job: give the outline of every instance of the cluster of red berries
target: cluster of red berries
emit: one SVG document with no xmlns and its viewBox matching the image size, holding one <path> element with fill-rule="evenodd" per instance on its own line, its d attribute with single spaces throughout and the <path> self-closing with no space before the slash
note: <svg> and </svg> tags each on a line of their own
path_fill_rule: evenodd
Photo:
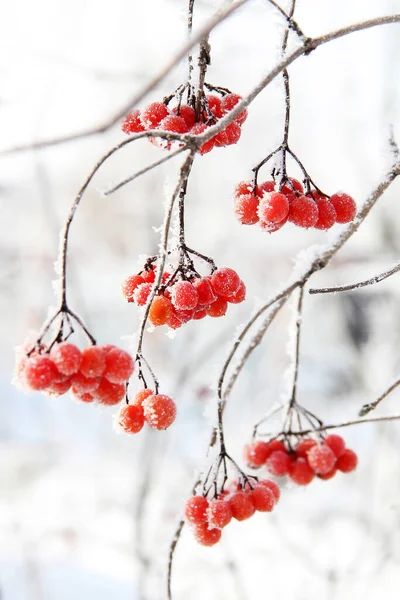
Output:
<svg viewBox="0 0 400 600">
<path fill-rule="evenodd" d="M 163 273 L 162 284 L 157 296 L 153 299 L 149 313 L 149 320 L 155 326 L 167 325 L 169 328 L 176 329 L 190 320 L 199 320 L 207 316 L 220 317 L 226 315 L 228 303 L 235 304 L 241 303 L 245 299 L 246 291 L 245 285 L 236 272 L 229 268 L 222 268 L 214 271 L 212 275 L 204 277 L 197 277 L 186 280 L 173 281 L 169 273 Z M 122 288 L 124 297 L 130 302 L 134 302 L 139 306 L 145 305 L 152 290 L 156 274 L 156 267 L 151 267 L 136 275 L 129 276 L 124 282 Z"/>
<path fill-rule="evenodd" d="M 270 480 L 248 481 L 243 485 L 239 485 L 235 482 L 230 486 L 230 490 L 223 491 L 218 497 L 210 501 L 202 495 L 196 495 L 189 498 L 185 506 L 185 516 L 187 521 L 193 528 L 194 536 L 198 543 L 205 546 L 213 546 L 220 540 L 223 528 L 234 518 L 238 521 L 242 521 L 251 517 L 256 511 L 263 512 L 271 512 L 280 498 L 280 490 L 278 485 Z"/>
<path fill-rule="evenodd" d="M 286 222 L 290 222 L 300 227 L 307 228 L 313 227 L 322 230 L 330 229 L 336 222 L 342 224 L 351 222 L 355 217 L 357 209 L 356 204 L 352 197 L 342 192 L 335 193 L 330 197 L 322 195 L 315 189 L 305 193 L 302 183 L 290 177 L 280 190 L 274 181 L 267 181 L 255 187 L 252 182 L 240 182 L 235 189 L 235 213 L 241 224 L 250 225 L 259 223 L 263 230 L 271 233 L 280 229 Z"/>
<path fill-rule="evenodd" d="M 349 473 L 356 469 L 358 460 L 356 454 L 350 449 L 346 448 L 343 438 L 339 435 L 331 434 L 326 437 L 321 444 L 311 438 L 303 438 L 299 441 L 294 449 L 287 449 L 283 441 L 275 440 L 268 442 L 257 440 L 246 446 L 244 452 L 248 465 L 253 468 L 259 468 L 264 465 L 270 474 L 277 477 L 288 476 L 293 482 L 299 485 L 308 485 L 313 480 L 315 475 L 321 479 L 327 480 L 332 478 L 338 471 Z"/>
<path fill-rule="evenodd" d="M 229 93 L 221 98 L 215 95 L 209 95 L 205 96 L 204 108 L 197 119 L 194 107 L 187 105 L 180 105 L 171 110 L 165 103 L 159 102 L 150 103 L 143 111 L 135 110 L 125 118 L 122 124 L 122 130 L 127 134 L 135 133 L 152 130 L 159 130 L 181 134 L 200 135 L 209 127 L 215 124 L 230 111 L 231 111 L 242 98 L 238 94 Z M 200 154 L 208 153 L 215 147 L 227 146 L 238 142 L 241 134 L 241 126 L 247 118 L 247 111 L 246 109 L 224 129 L 200 147 Z M 156 145 L 169 150 L 174 142 L 149 137 L 149 140 Z"/>
<path fill-rule="evenodd" d="M 104 405 L 114 405 L 118 403 L 125 397 L 126 385 L 134 370 L 134 361 L 129 353 L 113 345 L 92 345 L 80 351 L 78 347 L 68 342 L 62 342 L 53 344 L 49 352 L 43 345 L 29 353 L 25 347 L 21 356 L 17 356 L 16 377 L 17 381 L 27 389 L 38 391 L 43 391 L 51 395 L 62 395 L 70 390 L 75 398 L 84 402 L 90 402 L 95 401 Z"/>
<path fill-rule="evenodd" d="M 116 427 L 127 433 L 135 434 L 141 431 L 145 422 L 154 429 L 160 430 L 164 430 L 171 426 L 175 419 L 177 410 L 174 401 L 168 396 L 160 394 L 155 394 L 153 390 L 146 388 L 136 393 L 130 403 L 121 407 L 115 417 L 115 423 Z"/>
</svg>

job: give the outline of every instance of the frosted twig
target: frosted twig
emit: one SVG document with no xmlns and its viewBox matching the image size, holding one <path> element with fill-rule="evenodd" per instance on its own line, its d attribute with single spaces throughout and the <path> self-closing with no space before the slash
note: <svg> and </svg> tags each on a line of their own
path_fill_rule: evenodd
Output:
<svg viewBox="0 0 400 600">
<path fill-rule="evenodd" d="M 374 423 L 395 421 L 400 420 L 400 415 L 391 415 L 393 416 L 375 417 L 377 418 L 364 419 L 348 421 L 337 424 L 333 424 L 323 425 L 321 427 L 299 431 L 298 433 L 301 437 L 312 433 L 317 433 L 333 429 L 368 423 Z"/>
<path fill-rule="evenodd" d="M 363 405 L 359 412 L 359 416 L 363 417 L 368 414 L 372 411 L 388 396 L 400 385 L 400 378 L 394 382 L 380 395 L 376 401 Z"/>
<path fill-rule="evenodd" d="M 395 266 L 388 270 L 367 280 L 343 286 L 338 286 L 326 288 L 311 288 L 309 291 L 310 294 L 314 294 L 333 293 L 353 290 L 375 284 L 380 282 L 391 276 L 396 273 L 400 270 L 400 262 L 395 265 Z"/>
</svg>

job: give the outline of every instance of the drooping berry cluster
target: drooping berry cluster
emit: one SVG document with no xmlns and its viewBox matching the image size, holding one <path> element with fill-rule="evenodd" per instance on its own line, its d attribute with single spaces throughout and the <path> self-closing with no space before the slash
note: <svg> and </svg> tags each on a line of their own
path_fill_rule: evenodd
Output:
<svg viewBox="0 0 400 600">
<path fill-rule="evenodd" d="M 153 300 L 150 308 L 149 317 L 150 322 L 155 326 L 167 325 L 170 329 L 176 329 L 191 320 L 200 320 L 207 316 L 220 317 L 225 315 L 229 304 L 237 304 L 244 301 L 246 293 L 245 285 L 236 272 L 229 268 L 221 268 L 214 271 L 210 276 L 201 277 L 196 272 L 196 276 L 183 276 L 182 272 L 172 276 L 166 271 L 163 275 L 161 288 Z M 123 294 L 128 302 L 133 302 L 140 306 L 145 305 L 153 288 L 156 275 L 156 268 L 153 264 L 136 275 L 129 276 L 124 282 L 122 288 Z"/>
<path fill-rule="evenodd" d="M 343 438 L 338 435 L 332 434 L 325 437 L 321 444 L 312 438 L 302 438 L 293 449 L 285 445 L 285 441 L 276 439 L 269 442 L 257 440 L 244 447 L 244 453 L 247 464 L 253 468 L 259 468 L 265 465 L 270 474 L 277 477 L 287 476 L 298 485 L 308 485 L 316 477 L 326 480 L 330 479 L 338 472 L 349 473 L 356 469 L 358 460 L 356 454 L 345 446 Z"/>
<path fill-rule="evenodd" d="M 234 108 L 241 98 L 238 94 L 228 93 L 221 98 L 216 95 L 208 95 L 203 97 L 198 115 L 195 108 L 187 104 L 179 104 L 170 110 L 166 102 L 154 102 L 150 104 L 143 110 L 135 110 L 125 118 L 122 124 L 123 133 L 129 134 L 152 130 L 160 130 L 180 134 L 200 135 L 209 127 L 215 124 L 230 111 Z M 215 147 L 221 147 L 238 143 L 241 133 L 241 126 L 247 118 L 247 110 L 245 110 L 224 129 L 200 147 L 200 154 L 208 153 Z M 174 142 L 168 140 L 149 138 L 152 143 L 165 149 L 170 150 Z"/>
<path fill-rule="evenodd" d="M 175 420 L 177 410 L 174 401 L 168 396 L 156 393 L 152 390 L 145 388 L 135 394 L 129 404 L 121 407 L 115 417 L 115 424 L 117 428 L 127 433 L 135 434 L 141 431 L 145 422 L 153 429 L 164 430 L 170 427 Z"/>
<path fill-rule="evenodd" d="M 259 224 L 263 230 L 271 233 L 280 229 L 285 223 L 290 222 L 302 228 L 313 228 L 324 230 L 331 228 L 335 223 L 349 223 L 355 218 L 357 208 L 355 201 L 349 195 L 342 192 L 336 193 L 329 197 L 314 189 L 305 192 L 302 184 L 294 178 L 289 178 L 283 186 L 279 187 L 275 181 L 271 180 L 255 186 L 253 182 L 245 181 L 238 184 L 235 190 L 235 213 L 240 222 L 246 225 Z"/>
<path fill-rule="evenodd" d="M 97 402 L 104 405 L 114 405 L 118 403 L 125 397 L 126 385 L 134 370 L 134 361 L 129 353 L 113 345 L 93 345 L 85 348 L 81 351 L 74 344 L 67 342 L 53 343 L 50 351 L 43 344 L 30 351 L 26 346 L 17 356 L 16 375 L 17 381 L 27 389 L 44 392 L 51 395 L 62 395 L 71 390 L 73 397 L 83 402 Z"/>
<path fill-rule="evenodd" d="M 229 524 L 232 518 L 241 521 L 248 519 L 257 511 L 262 512 L 271 512 L 280 498 L 280 490 L 277 484 L 270 480 L 263 480 L 257 481 L 254 477 L 241 484 L 234 482 L 216 498 L 209 500 L 204 495 L 195 495 L 188 499 L 185 506 L 185 513 L 186 521 L 192 526 L 195 538 L 198 543 L 205 546 L 212 546 L 220 541 L 222 534 L 222 529 Z"/>
</svg>

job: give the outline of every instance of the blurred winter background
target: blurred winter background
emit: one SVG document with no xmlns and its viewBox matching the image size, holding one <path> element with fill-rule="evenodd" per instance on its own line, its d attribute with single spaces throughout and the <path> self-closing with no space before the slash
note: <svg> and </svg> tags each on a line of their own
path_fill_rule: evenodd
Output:
<svg viewBox="0 0 400 600">
<path fill-rule="evenodd" d="M 23 395 L 12 387 L 13 349 L 33 330 L 38 330 L 54 300 L 52 285 L 60 229 L 73 198 L 96 161 L 124 136 L 117 125 L 105 134 L 40 151 L 1 156 L 0 203 L 1 398 L 0 453 L 1 468 L 0 593 L 2 600 L 67 600 L 73 599 L 163 600 L 168 545 L 197 470 L 204 464 L 204 454 L 215 411 L 215 383 L 238 326 L 289 277 L 297 253 L 313 244 L 323 244 L 337 234 L 340 226 L 328 233 L 300 230 L 289 225 L 272 236 L 237 224 L 232 211 L 232 189 L 237 182 L 250 176 L 251 167 L 280 143 L 284 102 L 280 80 L 255 99 L 238 146 L 217 150 L 197 160 L 188 186 L 187 233 L 191 246 L 214 257 L 219 265 L 235 267 L 248 285 L 248 299 L 222 319 L 189 323 L 170 340 L 161 329 L 145 337 L 145 351 L 162 383 L 162 390 L 175 398 L 180 409 L 176 424 L 167 432 L 144 431 L 135 438 L 116 434 L 112 428 L 113 411 L 78 404 L 66 396 L 55 400 L 40 394 Z M 244 600 L 270 596 L 284 600 L 397 598 L 400 581 L 400 501 L 399 424 L 346 428 L 346 441 L 360 456 L 358 472 L 328 481 L 315 481 L 306 491 L 285 485 L 280 506 L 273 514 L 230 525 L 217 548 L 199 548 L 186 530 L 176 555 L 173 581 L 174 599 Z M 186 0 L 57 2 L 18 0 L 3 7 L 0 29 L 0 125 L 2 149 L 103 124 L 153 75 L 185 40 Z M 343 188 L 361 203 L 378 182 L 390 163 L 388 140 L 391 124 L 400 143 L 400 28 L 394 25 L 361 33 L 336 41 L 297 61 L 290 70 L 293 96 L 291 144 L 320 186 L 330 193 Z M 165 196 L 175 182 L 181 158 L 177 158 L 107 198 L 100 192 L 162 155 L 162 151 L 142 140 L 123 149 L 103 167 L 89 188 L 72 230 L 69 281 L 71 306 L 81 314 L 101 342 L 128 345 L 138 326 L 138 311 L 121 299 L 121 279 L 139 269 L 139 256 L 156 252 Z M 355 418 L 361 405 L 375 399 L 398 374 L 400 327 L 398 275 L 375 287 L 337 296 L 307 297 L 298 398 L 328 422 Z M 212 61 L 207 80 L 245 95 L 277 61 L 283 21 L 263 0 L 253 0 L 211 35 Z M 226 430 L 230 452 L 239 460 L 253 424 L 283 394 L 291 309 L 283 311 L 239 379 L 226 410 Z M 400 182 L 394 183 L 358 233 L 325 271 L 314 276 L 313 284 L 347 283 L 374 275 L 398 261 L 400 250 L 398 208 Z M 297 18 L 307 35 L 316 35 L 366 18 L 399 12 L 400 0 L 298 1 Z M 187 74 L 183 63 L 147 99 L 155 100 L 174 90 Z M 198 27 L 220 4 L 213 0 L 196 0 L 195 23 Z M 398 413 L 399 392 L 392 394 L 378 414 Z"/>
</svg>

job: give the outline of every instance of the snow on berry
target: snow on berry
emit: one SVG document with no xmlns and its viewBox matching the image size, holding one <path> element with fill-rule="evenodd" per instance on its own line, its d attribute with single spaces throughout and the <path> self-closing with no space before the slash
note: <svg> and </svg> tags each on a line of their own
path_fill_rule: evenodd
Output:
<svg viewBox="0 0 400 600">
<path fill-rule="evenodd" d="M 78 372 L 79 370 L 82 358 L 80 350 L 73 344 L 67 342 L 63 342 L 54 345 L 50 353 L 50 357 L 57 369 L 59 373 L 69 376 Z"/>
<path fill-rule="evenodd" d="M 98 346 L 94 345 L 84 349 L 82 352 L 82 358 L 80 367 L 79 371 L 82 375 L 86 377 L 91 378 L 102 376 L 106 366 L 105 354 L 102 348 Z"/>
<path fill-rule="evenodd" d="M 135 110 L 124 118 L 122 125 L 122 131 L 127 134 L 136 133 L 144 131 L 145 129 L 142 123 L 140 110 Z"/>
<path fill-rule="evenodd" d="M 140 306 L 144 306 L 147 302 L 153 287 L 153 284 L 150 282 L 146 282 L 138 285 L 135 289 L 132 296 L 133 302 Z"/>
<path fill-rule="evenodd" d="M 255 513 L 255 508 L 253 502 L 249 493 L 239 491 L 232 495 L 229 501 L 230 506 L 232 513 L 233 518 L 239 521 L 245 520 L 251 517 Z"/>
<path fill-rule="evenodd" d="M 318 208 L 318 219 L 314 226 L 317 229 L 326 230 L 332 227 L 336 223 L 337 219 L 337 214 L 333 204 L 330 200 L 322 196 L 315 198 L 315 195 L 314 198 Z"/>
<path fill-rule="evenodd" d="M 332 451 L 335 455 L 337 459 L 344 454 L 346 448 L 344 439 L 340 436 L 336 434 L 329 434 L 324 440 L 324 444 L 328 446 Z"/>
<path fill-rule="evenodd" d="M 194 495 L 187 500 L 185 506 L 185 514 L 186 520 L 190 523 L 194 525 L 205 524 L 208 520 L 208 516 L 207 511 L 209 506 L 209 502 L 205 497 L 198 495 Z"/>
<path fill-rule="evenodd" d="M 278 223 L 287 217 L 289 212 L 289 202 L 287 198 L 283 193 L 277 192 L 270 192 L 264 194 L 259 203 L 258 214 L 259 220 L 265 223 Z"/>
<path fill-rule="evenodd" d="M 327 446 L 323 444 L 321 445 L 317 444 L 310 449 L 307 454 L 307 459 L 310 466 L 314 471 L 318 475 L 324 475 L 330 472 L 334 468 L 336 461 L 336 457 L 332 450 Z"/>
<path fill-rule="evenodd" d="M 239 287 L 241 282 L 240 278 L 237 273 L 233 269 L 229 268 L 222 268 L 216 270 L 211 277 L 211 282 L 214 290 L 217 295 L 224 298 L 228 298 L 236 293 Z"/>
<path fill-rule="evenodd" d="M 138 286 L 145 282 L 141 275 L 133 275 L 126 278 L 122 285 L 122 291 L 123 295 L 128 302 L 135 302 L 133 297 L 134 293 Z"/>
<path fill-rule="evenodd" d="M 249 493 L 252 502 L 256 511 L 263 512 L 268 512 L 272 511 L 274 507 L 276 502 L 275 497 L 273 492 L 264 485 L 258 484 Z"/>
<path fill-rule="evenodd" d="M 211 277 L 201 277 L 193 280 L 192 285 L 196 290 L 198 295 L 198 299 L 197 306 L 202 307 L 208 306 L 217 300 L 218 296 L 214 292 L 211 282 Z"/>
<path fill-rule="evenodd" d="M 231 296 L 227 298 L 228 302 L 232 304 L 237 304 L 241 303 L 245 300 L 246 296 L 246 287 L 243 281 L 241 280 L 238 288 L 236 292 Z"/>
<path fill-rule="evenodd" d="M 263 441 L 254 441 L 244 447 L 244 457 L 249 467 L 258 468 L 265 464 L 266 460 L 270 453 L 268 443 Z"/>
<path fill-rule="evenodd" d="M 351 222 L 355 218 L 357 210 L 357 206 L 353 198 L 347 194 L 342 192 L 339 192 L 334 194 L 330 197 L 330 201 L 334 207 L 336 214 L 336 222 L 343 224 Z"/>
<path fill-rule="evenodd" d="M 208 524 L 204 524 L 198 525 L 194 528 L 194 535 L 197 542 L 204 546 L 210 547 L 218 543 L 220 539 L 222 534 L 220 529 L 216 528 L 209 529 Z"/>
<path fill-rule="evenodd" d="M 290 463 L 290 459 L 287 453 L 281 450 L 274 450 L 267 459 L 266 464 L 267 469 L 273 476 L 281 477 L 287 474 L 289 469 Z"/>
<path fill-rule="evenodd" d="M 288 475 L 291 480 L 298 485 L 308 485 L 313 480 L 314 476 L 314 471 L 309 464 L 305 458 L 299 457 L 295 461 L 291 462 L 289 466 Z"/>
<path fill-rule="evenodd" d="M 343 454 L 337 459 L 336 466 L 338 470 L 344 473 L 349 473 L 356 469 L 358 462 L 358 458 L 355 452 L 350 449 L 345 449 Z"/>
<path fill-rule="evenodd" d="M 144 423 L 144 413 L 143 409 L 140 405 L 132 404 L 127 404 L 129 405 L 122 406 L 119 411 L 115 416 L 115 422 L 116 426 L 125 432 L 135 434 L 141 431 L 143 427 Z"/>
<path fill-rule="evenodd" d="M 209 527 L 222 529 L 229 524 L 232 518 L 232 510 L 229 502 L 223 499 L 216 499 L 210 502 L 207 512 Z"/>
<path fill-rule="evenodd" d="M 309 228 L 314 226 L 318 220 L 318 208 L 316 202 L 311 198 L 307 196 L 298 196 L 292 201 L 289 208 L 289 215 L 288 220 L 298 226 L 304 228 Z"/>
<path fill-rule="evenodd" d="M 148 397 L 143 401 L 142 406 L 143 406 L 145 419 L 152 428 L 159 430 L 164 430 L 171 426 L 176 417 L 176 406 L 173 400 L 168 396 L 159 394 L 155 394 Z"/>
<path fill-rule="evenodd" d="M 56 367 L 52 360 L 46 355 L 39 355 L 30 356 L 24 363 L 23 370 L 23 378 L 25 382 L 30 389 L 38 391 L 43 390 L 50 386 L 55 380 L 57 378 L 58 372 Z"/>
<path fill-rule="evenodd" d="M 317 445 L 317 441 L 312 438 L 302 438 L 298 443 L 295 448 L 295 452 L 297 457 L 307 458 L 307 454 L 310 449 L 316 445 Z"/>
<path fill-rule="evenodd" d="M 169 114 L 169 110 L 167 106 L 163 103 L 159 102 L 153 102 L 146 107 L 142 112 L 140 116 L 143 125 L 145 129 L 155 129 L 159 128 L 160 124 Z"/>
<path fill-rule="evenodd" d="M 179 113 L 177 107 L 172 110 L 173 114 L 178 114 L 185 122 L 189 130 L 190 129 L 194 126 L 196 120 L 196 116 L 195 111 L 191 106 L 187 105 L 181 105 L 179 108 Z"/>
<path fill-rule="evenodd" d="M 245 195 L 241 195 L 236 198 L 235 203 L 235 213 L 238 219 L 242 224 L 246 225 L 250 225 L 258 223 L 259 219 L 259 198 L 250 192 Z"/>
<path fill-rule="evenodd" d="M 149 397 L 149 396 L 154 395 L 154 391 L 150 389 L 146 388 L 144 389 L 139 391 L 133 396 L 132 400 L 132 404 L 142 406 L 144 400 Z"/>
<path fill-rule="evenodd" d="M 173 285 L 171 289 L 171 297 L 172 303 L 177 310 L 192 310 L 197 306 L 199 297 L 196 288 L 188 281 L 180 281 Z"/>
<path fill-rule="evenodd" d="M 126 393 L 126 389 L 125 385 L 116 383 L 112 383 L 106 379 L 102 378 L 98 387 L 93 391 L 93 395 L 96 400 L 101 404 L 107 405 L 111 406 L 117 404 L 124 398 Z"/>
<path fill-rule="evenodd" d="M 259 480 L 259 485 L 261 485 L 265 487 L 270 490 L 273 494 L 275 499 L 275 503 L 279 502 L 280 496 L 280 489 L 277 483 L 271 480 Z"/>
<path fill-rule="evenodd" d="M 90 393 L 94 391 L 99 385 L 102 378 L 98 377 L 93 378 L 86 377 L 81 373 L 77 373 L 71 377 L 71 383 L 74 389 L 79 392 L 84 393 Z"/>
<path fill-rule="evenodd" d="M 103 375 L 108 380 L 113 383 L 123 383 L 129 380 L 134 370 L 134 362 L 130 354 L 122 349 L 114 347 L 107 352 L 105 357 L 106 365 Z"/>
</svg>

